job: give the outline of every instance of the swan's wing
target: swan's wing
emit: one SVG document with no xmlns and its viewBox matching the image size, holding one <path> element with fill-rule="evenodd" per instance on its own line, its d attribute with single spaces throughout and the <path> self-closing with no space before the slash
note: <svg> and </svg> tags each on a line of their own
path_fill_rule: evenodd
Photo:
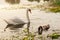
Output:
<svg viewBox="0 0 60 40">
<path fill-rule="evenodd" d="M 21 24 L 25 24 L 25 22 L 18 18 L 15 18 L 10 20 L 14 22 L 14 23 Z"/>
<path fill-rule="evenodd" d="M 16 25 L 18 23 L 11 21 L 13 20 L 7 19 L 9 20 L 4 19 L 4 21 L 8 24 L 12 24 Z"/>
<path fill-rule="evenodd" d="M 12 19 L 5 20 L 4 18 L 4 21 L 8 24 L 14 24 L 12 25 L 21 24 L 27 24 L 25 22 L 18 18 L 16 18 Z"/>
</svg>

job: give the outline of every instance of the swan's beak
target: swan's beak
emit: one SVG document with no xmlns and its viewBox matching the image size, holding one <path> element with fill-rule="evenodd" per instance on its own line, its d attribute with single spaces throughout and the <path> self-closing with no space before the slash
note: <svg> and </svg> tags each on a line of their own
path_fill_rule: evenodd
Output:
<svg viewBox="0 0 60 40">
<path fill-rule="evenodd" d="M 30 9 L 30 13 L 33 13 L 31 11 Z"/>
<path fill-rule="evenodd" d="M 28 9 L 29 12 L 32 13 L 31 10 L 32 9 Z"/>
</svg>

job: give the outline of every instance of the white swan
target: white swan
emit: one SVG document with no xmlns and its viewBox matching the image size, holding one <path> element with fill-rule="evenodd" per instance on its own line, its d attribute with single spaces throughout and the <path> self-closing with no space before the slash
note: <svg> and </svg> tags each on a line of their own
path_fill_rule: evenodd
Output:
<svg viewBox="0 0 60 40">
<path fill-rule="evenodd" d="M 5 32 L 7 28 L 22 28 L 26 23 L 23 21 L 17 18 L 16 18 L 12 20 L 11 19 L 12 23 L 4 19 L 4 20 L 7 24 L 7 25 L 4 29 Z M 31 9 L 27 9 L 27 13 L 26 14 L 28 22 L 27 25 L 29 27 L 27 27 L 29 30 L 30 22 L 28 11 L 29 12 L 31 13 Z M 13 24 L 13 22 L 14 22 L 14 23 Z"/>
</svg>

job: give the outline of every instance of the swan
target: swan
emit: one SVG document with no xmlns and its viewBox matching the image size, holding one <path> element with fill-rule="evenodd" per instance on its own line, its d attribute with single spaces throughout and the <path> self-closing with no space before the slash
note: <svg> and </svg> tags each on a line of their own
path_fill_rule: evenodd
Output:
<svg viewBox="0 0 60 40">
<path fill-rule="evenodd" d="M 29 31 L 30 24 L 29 13 L 28 15 L 29 11 L 31 14 L 31 9 L 27 9 L 27 14 L 26 12 L 27 21 L 29 22 L 26 23 L 23 21 L 17 18 L 13 19 L 15 20 L 11 20 L 12 22 L 12 23 L 4 19 L 3 19 L 7 24 L 7 25 L 4 29 L 5 32 L 7 28 L 12 28 L 10 29 L 15 28 L 21 28 L 26 24 L 27 24 L 27 28 Z M 14 23 L 13 24 L 13 22 L 14 22 Z"/>
</svg>

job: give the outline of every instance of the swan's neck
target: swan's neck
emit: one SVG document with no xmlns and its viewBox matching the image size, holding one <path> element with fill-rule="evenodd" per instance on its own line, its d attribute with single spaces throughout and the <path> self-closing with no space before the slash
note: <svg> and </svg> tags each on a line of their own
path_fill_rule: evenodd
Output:
<svg viewBox="0 0 60 40">
<path fill-rule="evenodd" d="M 27 9 L 27 14 L 26 14 L 28 22 L 30 22 L 29 15 L 29 13 Z"/>
</svg>

